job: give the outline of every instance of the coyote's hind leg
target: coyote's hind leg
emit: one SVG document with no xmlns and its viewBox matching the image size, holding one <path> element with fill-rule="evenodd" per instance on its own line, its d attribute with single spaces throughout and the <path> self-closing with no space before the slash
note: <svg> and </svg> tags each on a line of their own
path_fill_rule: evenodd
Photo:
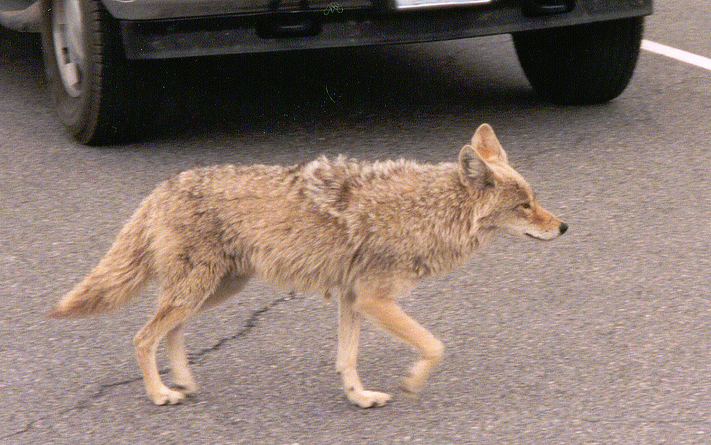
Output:
<svg viewBox="0 0 711 445">
<path fill-rule="evenodd" d="M 153 318 L 138 332 L 134 339 L 137 358 L 142 371 L 147 394 L 156 405 L 178 404 L 185 396 L 185 392 L 170 389 L 161 381 L 156 362 L 156 352 L 159 342 L 168 335 L 167 344 L 168 353 L 178 385 L 186 387 L 187 392 L 197 389 L 188 364 L 183 341 L 182 325 L 197 312 L 206 299 L 214 293 L 224 272 L 216 265 L 207 263 L 198 267 L 194 267 L 167 283 L 162 283 L 157 311 Z"/>
<path fill-rule="evenodd" d="M 185 347 L 183 331 L 185 325 L 181 323 L 166 334 L 166 350 L 170 364 L 171 376 L 173 382 L 184 395 L 191 395 L 196 393 L 198 388 L 190 369 Z"/>
<path fill-rule="evenodd" d="M 184 346 L 181 353 L 177 352 L 176 338 L 180 337 L 179 343 L 182 343 L 182 332 L 181 327 L 191 314 L 187 308 L 172 304 L 162 304 L 156 314 L 138 333 L 134 339 L 137 359 L 143 374 L 144 383 L 147 395 L 156 405 L 175 404 L 179 403 L 185 396 L 183 392 L 170 389 L 161 381 L 156 362 L 156 351 L 160 340 L 170 332 L 172 344 L 168 348 L 171 359 L 176 360 L 179 355 L 184 355 Z M 178 370 L 184 374 L 180 377 L 186 378 L 185 371 L 189 372 L 186 358 L 182 357 L 178 361 L 184 361 Z"/>
<path fill-rule="evenodd" d="M 198 387 L 191 372 L 185 348 L 183 332 L 184 330 L 184 324 L 180 324 L 167 333 L 166 338 L 166 348 L 170 364 L 173 383 L 179 387 L 180 391 L 187 395 L 193 394 L 197 392 Z M 249 276 L 228 276 L 222 279 L 221 283 L 217 288 L 199 307 L 200 311 L 214 307 L 225 301 L 242 290 L 249 280 Z"/>
</svg>

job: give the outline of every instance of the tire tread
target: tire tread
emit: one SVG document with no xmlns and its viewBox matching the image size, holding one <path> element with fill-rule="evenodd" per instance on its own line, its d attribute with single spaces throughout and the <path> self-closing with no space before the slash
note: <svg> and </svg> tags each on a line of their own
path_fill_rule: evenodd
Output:
<svg viewBox="0 0 711 445">
<path fill-rule="evenodd" d="M 608 102 L 621 94 L 628 84 L 635 68 L 641 44 L 643 25 L 643 18 L 635 18 L 553 29 L 518 33 L 513 36 L 515 48 L 523 70 L 536 92 L 553 103 L 566 105 L 593 104 Z"/>
</svg>

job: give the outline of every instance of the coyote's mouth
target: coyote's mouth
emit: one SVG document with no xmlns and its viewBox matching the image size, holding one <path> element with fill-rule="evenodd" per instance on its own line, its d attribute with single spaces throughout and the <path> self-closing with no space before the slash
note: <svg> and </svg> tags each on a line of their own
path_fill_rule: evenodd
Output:
<svg viewBox="0 0 711 445">
<path fill-rule="evenodd" d="M 543 238 L 533 235 L 529 233 L 525 233 L 526 236 L 533 239 L 543 241 L 547 241 L 550 239 Z"/>
</svg>

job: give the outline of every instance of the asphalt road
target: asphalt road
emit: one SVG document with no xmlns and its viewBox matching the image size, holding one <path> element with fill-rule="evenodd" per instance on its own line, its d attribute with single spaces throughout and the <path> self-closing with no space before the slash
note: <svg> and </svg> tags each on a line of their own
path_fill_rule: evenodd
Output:
<svg viewBox="0 0 711 445">
<path fill-rule="evenodd" d="M 311 444 L 711 444 L 711 184 L 711 72 L 644 52 L 630 86 L 615 102 L 595 107 L 556 107 L 537 100 L 519 69 L 508 36 L 411 46 L 227 59 L 218 63 L 186 62 L 166 68 L 161 113 L 149 137 L 140 143 L 111 148 L 90 148 L 73 143 L 57 122 L 48 99 L 37 42 L 25 36 L 0 35 L 0 444 L 180 443 Z M 121 223 L 155 184 L 183 168 L 212 163 L 296 163 L 324 153 L 378 159 L 404 156 L 424 162 L 451 160 L 481 121 L 493 124 L 514 165 L 534 186 L 542 203 L 570 223 L 569 233 L 551 244 L 501 237 L 493 241 L 471 264 L 446 276 L 422 283 L 402 305 L 447 345 L 446 359 L 418 398 L 404 397 L 395 386 L 415 354 L 369 325 L 363 333 L 359 366 L 366 387 L 394 392 L 395 401 L 381 409 L 361 410 L 347 404 L 335 372 L 336 307 L 317 296 L 295 295 L 255 282 L 235 300 L 204 314 L 188 327 L 187 343 L 202 392 L 182 405 L 156 408 L 144 395 L 131 339 L 150 314 L 153 303 L 148 296 L 115 316 L 67 321 L 48 320 L 44 315 L 58 298 L 87 273 L 108 248 Z M 711 8 L 706 0 L 658 1 L 645 38 L 711 58 L 708 28 Z"/>
</svg>

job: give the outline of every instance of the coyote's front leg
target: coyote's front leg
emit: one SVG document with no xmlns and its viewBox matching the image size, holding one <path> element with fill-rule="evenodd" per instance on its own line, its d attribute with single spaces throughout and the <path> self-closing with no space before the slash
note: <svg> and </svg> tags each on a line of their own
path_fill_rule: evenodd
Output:
<svg viewBox="0 0 711 445">
<path fill-rule="evenodd" d="M 386 393 L 365 390 L 362 385 L 358 376 L 356 368 L 360 329 L 362 316 L 353 309 L 354 297 L 353 292 L 346 292 L 339 298 L 339 323 L 338 346 L 336 368 L 341 377 L 346 395 L 351 402 L 363 408 L 378 407 L 383 405 L 391 399 L 390 395 Z"/>
<path fill-rule="evenodd" d="M 377 323 L 393 335 L 409 344 L 421 353 L 421 359 L 410 368 L 410 375 L 402 380 L 400 385 L 403 390 L 412 393 L 418 392 L 424 384 L 433 368 L 440 362 L 444 352 L 444 345 L 435 337 L 402 310 L 395 300 L 388 295 L 371 294 L 358 297 L 356 309 Z"/>
</svg>

